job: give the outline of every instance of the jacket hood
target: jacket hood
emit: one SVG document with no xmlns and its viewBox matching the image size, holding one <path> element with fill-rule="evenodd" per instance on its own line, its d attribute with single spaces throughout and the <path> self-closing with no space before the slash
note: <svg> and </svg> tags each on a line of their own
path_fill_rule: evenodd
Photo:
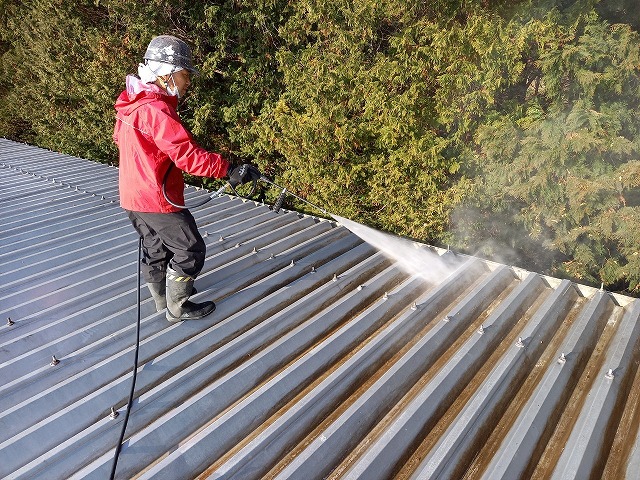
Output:
<svg viewBox="0 0 640 480">
<path fill-rule="evenodd" d="M 148 103 L 158 100 L 162 100 L 172 106 L 174 109 L 177 108 L 177 97 L 173 97 L 166 94 L 160 87 L 153 83 L 144 83 L 137 77 L 129 74 L 126 78 L 126 89 L 120 95 L 116 101 L 115 108 L 117 111 L 127 115 L 137 108 Z"/>
</svg>

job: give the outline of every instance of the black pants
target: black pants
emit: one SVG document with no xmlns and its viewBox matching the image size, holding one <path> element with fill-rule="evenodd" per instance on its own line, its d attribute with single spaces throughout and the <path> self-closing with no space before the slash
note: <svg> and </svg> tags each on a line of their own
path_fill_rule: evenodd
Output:
<svg viewBox="0 0 640 480">
<path fill-rule="evenodd" d="M 137 232 L 142 238 L 143 255 L 141 271 L 144 278 L 147 282 L 164 282 L 166 271 L 168 265 L 180 274 L 195 278 L 201 271 L 205 261 L 206 246 L 202 237 L 199 232 L 194 218 L 187 209 L 172 213 L 148 213 L 128 211 L 128 216 Z"/>
</svg>

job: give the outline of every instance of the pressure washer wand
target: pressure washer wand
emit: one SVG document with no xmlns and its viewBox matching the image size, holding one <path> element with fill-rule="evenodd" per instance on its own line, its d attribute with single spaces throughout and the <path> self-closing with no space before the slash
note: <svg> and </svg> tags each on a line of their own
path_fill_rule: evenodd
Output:
<svg viewBox="0 0 640 480">
<path fill-rule="evenodd" d="M 253 181 L 253 187 L 248 197 L 252 197 L 256 189 L 257 181 L 262 181 L 275 187 L 281 190 L 280 195 L 272 207 L 275 212 L 278 212 L 282 205 L 287 194 L 292 196 L 304 203 L 320 211 L 327 216 L 333 216 L 324 209 L 301 197 L 289 191 L 284 187 L 277 184 L 262 174 L 259 179 Z M 235 195 L 243 198 L 247 198 L 237 193 L 234 187 L 228 182 L 204 199 L 188 206 L 175 203 L 168 196 L 166 190 L 166 183 L 173 164 L 171 164 L 165 174 L 162 185 L 162 192 L 165 199 L 168 203 L 177 208 L 196 208 L 202 206 L 211 200 L 222 195 L 229 187 Z"/>
<path fill-rule="evenodd" d="M 283 187 L 270 180 L 270 179 L 262 175 L 259 180 L 269 184 L 281 190 L 281 192 L 273 207 L 274 211 L 278 212 L 284 200 L 284 197 L 288 194 L 322 212 L 328 216 L 332 215 L 324 209 L 303 198 L 300 197 Z"/>
</svg>

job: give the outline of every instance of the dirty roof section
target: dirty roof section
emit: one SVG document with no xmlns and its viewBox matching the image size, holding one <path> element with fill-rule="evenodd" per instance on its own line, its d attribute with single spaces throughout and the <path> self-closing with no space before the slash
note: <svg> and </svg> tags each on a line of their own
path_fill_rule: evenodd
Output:
<svg viewBox="0 0 640 480">
<path fill-rule="evenodd" d="M 193 211 L 209 248 L 204 270 L 196 281 L 197 299 L 214 298 L 218 310 L 203 320 L 171 324 L 155 310 L 146 288 L 141 289 L 141 337 L 137 388 L 115 478 L 364 479 L 468 478 L 475 479 L 634 477 L 640 469 L 639 301 L 514 268 L 428 247 L 451 266 L 451 275 L 433 283 L 403 272 L 396 263 L 336 223 L 225 196 Z M 108 479 L 129 393 L 134 355 L 137 294 L 137 238 L 117 200 L 117 168 L 0 139 L 0 319 L 0 477 L 15 479 Z M 192 201 L 208 193 L 189 188 L 185 195 Z"/>
</svg>

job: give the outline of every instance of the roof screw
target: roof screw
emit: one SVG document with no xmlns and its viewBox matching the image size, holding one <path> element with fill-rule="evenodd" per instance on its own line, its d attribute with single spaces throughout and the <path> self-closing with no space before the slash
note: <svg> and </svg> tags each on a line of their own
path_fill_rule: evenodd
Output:
<svg viewBox="0 0 640 480">
<path fill-rule="evenodd" d="M 203 236 L 203 237 L 207 237 L 209 236 L 208 231 L 204 231 Z"/>
<path fill-rule="evenodd" d="M 388 299 L 388 292 L 385 291 L 384 296 L 383 294 L 383 299 L 386 300 Z"/>
<path fill-rule="evenodd" d="M 334 273 L 333 276 L 332 281 L 336 282 L 338 279 L 338 277 L 336 273 Z"/>
<path fill-rule="evenodd" d="M 443 319 L 444 322 L 448 322 L 453 318 L 449 315 L 446 315 Z"/>
<path fill-rule="evenodd" d="M 295 265 L 295 261 L 293 260 L 291 260 L 290 266 L 294 266 Z"/>
<path fill-rule="evenodd" d="M 254 253 L 258 253 L 258 251 L 257 247 L 254 246 L 252 252 L 252 253 L 256 254 Z"/>
<path fill-rule="evenodd" d="M 114 407 L 111 407 L 111 412 L 109 416 L 111 419 L 115 419 L 119 416 L 119 412 L 116 411 Z"/>
<path fill-rule="evenodd" d="M 94 193 L 93 192 L 91 196 L 93 197 L 96 197 L 96 194 Z"/>
<path fill-rule="evenodd" d="M 523 348 L 525 345 L 524 345 L 522 337 L 518 337 L 518 339 L 515 345 L 519 348 Z"/>
<path fill-rule="evenodd" d="M 105 196 L 103 194 L 101 197 L 101 200 L 105 200 Z"/>
<path fill-rule="evenodd" d="M 364 284 L 363 286 L 362 284 L 358 286 L 357 289 L 359 291 L 360 291 L 364 288 Z"/>
<path fill-rule="evenodd" d="M 15 322 L 9 317 L 7 317 L 7 326 L 11 326 L 14 325 Z"/>
<path fill-rule="evenodd" d="M 415 310 L 413 311 L 417 310 L 418 307 L 417 306 L 416 302 L 413 302 L 411 306 L 411 310 Z"/>
<path fill-rule="evenodd" d="M 50 364 L 51 366 L 55 366 L 61 362 L 53 355 Z"/>
<path fill-rule="evenodd" d="M 566 356 L 564 352 L 563 352 L 558 359 L 558 363 L 560 364 L 564 364 L 566 361 Z"/>
<path fill-rule="evenodd" d="M 612 379 L 614 378 L 614 374 L 612 369 L 609 369 L 606 375 L 604 376 L 608 379 Z"/>
<path fill-rule="evenodd" d="M 223 236 L 220 236 L 219 241 L 221 242 L 225 240 Z"/>
<path fill-rule="evenodd" d="M 311 268 L 311 273 L 315 273 L 316 271 L 315 266 L 312 265 Z"/>
<path fill-rule="evenodd" d="M 275 257 L 274 253 L 271 253 L 268 258 L 269 259 L 274 259 Z"/>
<path fill-rule="evenodd" d="M 239 248 L 240 247 L 240 243 L 236 243 L 235 246 L 235 248 Z"/>
<path fill-rule="evenodd" d="M 481 324 L 477 331 L 477 333 L 481 335 L 484 334 L 485 331 L 483 325 Z"/>
</svg>

